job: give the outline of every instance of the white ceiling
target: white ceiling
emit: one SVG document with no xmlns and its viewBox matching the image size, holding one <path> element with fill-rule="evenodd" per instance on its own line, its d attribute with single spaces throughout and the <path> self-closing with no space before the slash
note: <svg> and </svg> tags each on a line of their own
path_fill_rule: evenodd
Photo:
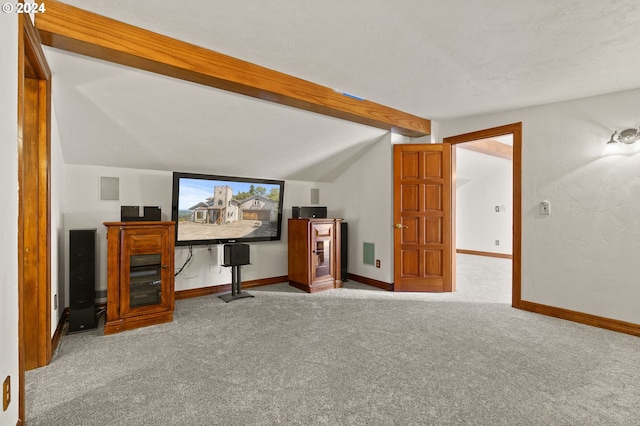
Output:
<svg viewBox="0 0 640 426">
<path fill-rule="evenodd" d="M 313 0 L 247 0 L 243 1 L 195 0 L 180 3 L 173 0 L 65 0 L 69 4 L 342 91 L 422 117 L 438 121 L 463 116 L 505 110 L 613 92 L 640 88 L 640 3 L 636 0 L 398 0 Z M 46 53 L 54 75 L 54 103 L 65 162 L 70 163 L 306 180 L 331 181 L 385 132 L 380 130 L 282 106 L 47 48 Z"/>
</svg>

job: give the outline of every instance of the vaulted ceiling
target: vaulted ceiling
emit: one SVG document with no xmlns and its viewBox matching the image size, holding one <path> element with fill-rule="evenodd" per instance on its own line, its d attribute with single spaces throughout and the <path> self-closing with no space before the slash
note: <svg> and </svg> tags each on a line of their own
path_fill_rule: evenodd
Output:
<svg viewBox="0 0 640 426">
<path fill-rule="evenodd" d="M 479 1 L 447 0 L 295 1 L 291 0 L 241 1 L 193 0 L 185 3 L 168 0 L 108 1 L 64 0 L 68 4 L 382 104 L 424 118 L 440 121 L 452 118 L 561 101 L 640 87 L 640 5 L 636 0 Z M 84 164 L 330 182 L 387 131 L 102 61 L 47 47 L 45 51 L 54 75 L 54 106 L 65 163 Z"/>
</svg>

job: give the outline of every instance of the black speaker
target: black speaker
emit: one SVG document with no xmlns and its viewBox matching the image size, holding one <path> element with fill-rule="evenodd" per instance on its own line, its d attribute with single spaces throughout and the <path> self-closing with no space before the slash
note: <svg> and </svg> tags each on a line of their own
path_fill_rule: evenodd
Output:
<svg viewBox="0 0 640 426">
<path fill-rule="evenodd" d="M 348 223 L 344 222 L 340 223 L 341 228 L 340 233 L 341 242 L 340 240 L 341 251 L 341 279 L 343 282 L 348 281 Z"/>
<path fill-rule="evenodd" d="M 161 207 L 157 206 L 144 206 L 143 209 L 144 214 L 143 219 L 145 221 L 160 221 L 161 219 Z"/>
<path fill-rule="evenodd" d="M 121 221 L 123 222 L 136 221 L 140 221 L 141 219 L 140 217 L 139 206 L 121 206 Z"/>
<path fill-rule="evenodd" d="M 226 244 L 223 246 L 224 254 L 224 265 L 229 266 L 246 265 L 250 264 L 250 246 L 247 244 L 243 244 L 237 243 L 235 244 Z"/>
<path fill-rule="evenodd" d="M 97 280 L 96 253 L 97 230 L 93 229 L 86 230 L 69 230 L 69 294 L 70 298 L 69 315 L 69 332 L 73 332 L 96 328 L 97 322 L 95 307 L 95 289 Z"/>
<path fill-rule="evenodd" d="M 327 218 L 327 206 L 292 206 L 292 218 Z"/>
<path fill-rule="evenodd" d="M 157 206 L 143 206 L 143 216 L 140 215 L 140 210 L 139 206 L 121 206 L 121 222 L 142 221 L 161 221 L 161 207 Z"/>
</svg>

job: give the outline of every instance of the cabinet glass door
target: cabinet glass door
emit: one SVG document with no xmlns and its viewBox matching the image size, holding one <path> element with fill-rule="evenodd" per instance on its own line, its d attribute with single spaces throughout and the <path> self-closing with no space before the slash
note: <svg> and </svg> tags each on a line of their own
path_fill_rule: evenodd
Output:
<svg viewBox="0 0 640 426">
<path fill-rule="evenodd" d="M 329 279 L 333 276 L 333 253 L 334 247 L 332 247 L 333 235 L 333 227 L 331 223 L 312 223 L 312 238 L 311 245 L 313 258 L 312 259 L 312 282 Z"/>
<path fill-rule="evenodd" d="M 314 272 L 315 278 L 319 278 L 331 275 L 331 240 L 315 240 L 314 254 L 315 258 L 314 263 Z"/>
<path fill-rule="evenodd" d="M 172 265 L 170 257 L 173 254 L 166 251 L 172 236 L 165 228 L 141 228 L 133 227 L 123 230 L 123 258 L 121 266 L 120 295 L 120 314 L 122 318 L 173 310 L 172 283 Z"/>
<path fill-rule="evenodd" d="M 150 305 L 159 304 L 162 302 L 162 281 L 161 254 L 142 254 L 130 256 L 130 269 L 129 278 L 130 287 L 129 306 L 133 308 Z"/>
</svg>

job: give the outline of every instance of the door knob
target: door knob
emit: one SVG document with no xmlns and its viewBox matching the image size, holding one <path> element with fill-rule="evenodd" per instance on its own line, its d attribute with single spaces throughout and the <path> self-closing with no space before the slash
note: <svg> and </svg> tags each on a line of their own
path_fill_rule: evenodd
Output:
<svg viewBox="0 0 640 426">
<path fill-rule="evenodd" d="M 408 226 L 407 225 L 403 225 L 399 223 L 398 223 L 393 226 L 397 229 L 408 228 Z"/>
</svg>

